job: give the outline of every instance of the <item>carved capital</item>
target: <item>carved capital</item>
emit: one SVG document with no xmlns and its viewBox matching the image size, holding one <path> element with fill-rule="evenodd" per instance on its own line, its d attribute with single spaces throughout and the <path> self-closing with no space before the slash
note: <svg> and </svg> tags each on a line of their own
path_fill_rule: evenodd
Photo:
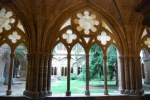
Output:
<svg viewBox="0 0 150 100">
<path fill-rule="evenodd" d="M 105 60 L 107 60 L 107 56 L 105 54 L 103 57 L 103 60 L 107 61 Z"/>
<path fill-rule="evenodd" d="M 71 55 L 69 53 L 67 56 L 68 59 L 71 59 Z"/>
<path fill-rule="evenodd" d="M 129 60 L 129 56 L 123 56 L 124 62 L 128 62 Z"/>
<path fill-rule="evenodd" d="M 133 62 L 133 56 L 129 56 L 129 58 L 128 56 L 129 62 Z"/>
<path fill-rule="evenodd" d="M 133 56 L 133 58 L 135 62 L 140 60 L 142 58 L 139 56 Z"/>
<path fill-rule="evenodd" d="M 49 60 L 49 54 L 45 54 L 45 60 Z"/>
<path fill-rule="evenodd" d="M 10 58 L 14 58 L 15 54 L 11 53 L 10 56 Z"/>
</svg>

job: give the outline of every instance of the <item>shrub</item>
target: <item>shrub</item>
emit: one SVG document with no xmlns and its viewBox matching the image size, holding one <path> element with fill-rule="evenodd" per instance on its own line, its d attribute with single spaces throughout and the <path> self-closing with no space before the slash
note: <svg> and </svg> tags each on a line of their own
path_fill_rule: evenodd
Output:
<svg viewBox="0 0 150 100">
<path fill-rule="evenodd" d="M 77 75 L 75 73 L 71 73 L 70 76 L 71 81 L 72 80 L 76 80 L 77 79 Z"/>
</svg>

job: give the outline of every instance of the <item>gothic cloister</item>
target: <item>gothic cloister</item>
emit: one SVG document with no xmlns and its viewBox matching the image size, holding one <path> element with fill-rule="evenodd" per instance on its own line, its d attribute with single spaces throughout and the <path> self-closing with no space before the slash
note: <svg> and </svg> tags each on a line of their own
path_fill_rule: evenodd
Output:
<svg viewBox="0 0 150 100">
<path fill-rule="evenodd" d="M 69 99 L 66 97 L 72 98 L 71 83 L 70 76 L 71 78 L 71 73 L 80 74 L 81 70 L 81 65 L 85 64 L 86 76 L 85 75 L 84 97 L 77 96 L 75 99 L 89 99 L 92 97 L 89 84 L 90 80 L 89 63 L 90 65 L 90 51 L 93 45 L 99 46 L 102 51 L 104 81 L 103 90 L 103 94 L 94 96 L 94 100 L 102 99 L 107 99 L 107 97 L 111 99 L 115 98 L 119 99 L 123 96 L 129 99 L 135 98 L 139 100 L 143 99 L 146 100 L 146 96 L 150 93 L 144 91 L 143 84 L 149 87 L 150 85 L 150 59 L 149 55 L 150 51 L 150 29 L 147 25 L 143 25 L 144 16 L 138 12 L 135 11 L 136 7 L 142 0 L 129 0 L 125 1 L 121 0 L 0 0 L 0 79 L 3 79 L 3 85 L 7 85 L 5 95 L 0 94 L 0 98 L 11 99 L 13 93 L 12 89 L 15 79 L 20 79 L 25 81 L 24 90 L 21 97 L 15 97 L 16 100 L 25 99 L 23 100 L 32 99 L 54 99 L 52 88 L 52 82 L 55 78 L 64 77 L 66 78 L 66 91 L 64 96 L 56 99 Z M 117 89 L 119 92 L 114 97 L 109 93 L 108 84 L 108 72 L 107 65 L 108 57 L 107 52 L 111 45 L 116 48 L 117 56 L 117 73 L 118 85 Z M 81 62 L 77 64 L 73 68 L 73 64 L 80 59 L 78 58 L 85 58 Z M 148 15 L 150 12 L 147 11 Z"/>
</svg>

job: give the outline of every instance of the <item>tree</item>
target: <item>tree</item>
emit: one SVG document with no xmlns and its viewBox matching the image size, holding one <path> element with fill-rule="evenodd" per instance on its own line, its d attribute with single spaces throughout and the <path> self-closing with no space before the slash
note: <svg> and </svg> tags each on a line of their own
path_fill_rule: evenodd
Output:
<svg viewBox="0 0 150 100">
<path fill-rule="evenodd" d="M 89 76 L 90 80 L 96 78 L 102 78 L 103 76 L 103 55 L 102 51 L 98 45 L 96 44 L 94 45 L 93 45 L 90 51 L 90 59 L 89 72 Z M 86 74 L 86 67 L 84 62 L 84 65 L 81 67 L 81 71 L 80 75 L 79 75 L 82 80 L 85 80 Z"/>
<path fill-rule="evenodd" d="M 90 63 L 89 67 L 90 77 L 89 76 L 90 80 L 96 78 L 102 78 L 103 74 L 103 53 L 100 47 L 96 44 L 94 45 L 93 45 L 90 51 Z"/>
<path fill-rule="evenodd" d="M 100 47 L 96 44 L 94 45 L 93 45 L 90 51 L 90 58 L 89 73 L 90 71 L 89 76 L 90 80 L 95 78 L 100 79 L 104 80 L 103 79 L 103 53 Z M 111 45 L 108 49 L 107 53 L 108 61 L 107 59 L 108 76 L 111 81 L 115 75 L 116 77 L 116 71 L 117 67 L 116 69 L 117 59 L 116 49 L 115 47 Z M 83 64 L 81 73 L 80 77 L 81 76 L 83 80 L 85 80 L 86 72 L 86 66 L 84 65 Z"/>
<path fill-rule="evenodd" d="M 116 48 L 115 47 L 111 45 L 108 49 L 107 52 L 107 58 L 108 56 L 107 64 L 108 70 L 109 80 L 110 80 L 114 79 L 112 78 L 118 75 L 116 75 L 117 70 L 116 72 L 117 68 L 117 55 Z"/>
</svg>

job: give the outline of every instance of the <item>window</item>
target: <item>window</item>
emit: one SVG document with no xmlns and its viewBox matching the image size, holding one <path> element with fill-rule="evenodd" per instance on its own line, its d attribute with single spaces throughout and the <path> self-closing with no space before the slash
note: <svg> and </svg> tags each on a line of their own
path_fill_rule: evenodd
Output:
<svg viewBox="0 0 150 100">
<path fill-rule="evenodd" d="M 66 65 L 61 64 L 62 68 L 61 66 L 60 72 L 62 76 L 65 71 L 63 66 L 66 66 L 67 70 L 67 76 L 62 78 L 65 78 L 67 82 L 67 88 L 66 95 L 77 94 L 90 95 L 90 93 L 94 94 L 95 93 L 103 93 L 107 95 L 109 92 L 107 88 L 108 87 L 110 86 L 107 84 L 112 82 L 106 82 L 108 81 L 107 77 L 111 76 L 110 80 L 117 80 L 114 78 L 117 78 L 115 71 L 117 71 L 116 66 L 117 64 L 112 64 L 112 69 L 106 64 L 111 61 L 104 58 L 110 58 L 110 56 L 106 54 L 107 50 L 110 51 L 111 46 L 109 45 L 113 44 L 115 45 L 115 44 L 112 32 L 105 22 L 101 19 L 100 19 L 98 14 L 93 12 L 90 10 L 80 10 L 82 11 L 76 13 L 64 23 L 61 28 L 59 34 L 58 38 L 56 42 L 64 44 L 63 46 L 66 48 L 65 52 L 61 47 L 62 52 L 67 54 L 66 55 L 66 59 L 65 57 Z M 93 57 L 91 56 L 98 51 L 92 51 L 91 53 L 91 49 L 96 47 L 100 47 L 102 49 L 92 49 L 104 52 L 104 54 L 102 53 L 97 55 L 100 55 L 101 61 L 94 61 L 94 59 L 97 57 Z M 103 89 L 95 90 L 93 89 L 96 84 L 98 86 L 102 85 Z M 111 94 L 114 91 L 113 93 L 119 92 L 118 91 L 116 87 L 116 90 L 111 90 L 110 91 Z M 63 54 L 59 55 L 59 59 L 63 59 Z M 85 87 L 81 89 L 84 91 L 80 91 L 79 87 Z M 100 67 L 98 69 L 98 62 L 100 63 L 101 62 L 101 64 L 99 64 Z M 114 71 L 110 73 L 110 72 L 114 67 Z M 100 85 L 99 82 L 100 81 L 104 81 Z M 95 73 L 101 73 L 101 75 L 97 74 Z M 60 51 L 57 51 L 57 53 L 60 53 Z M 71 23 L 69 24 L 65 25 L 67 24 L 65 23 Z M 109 74 L 115 74 L 115 75 L 111 75 Z M 56 58 L 54 54 L 53 56 Z M 99 80 L 99 81 L 95 81 L 95 80 Z M 116 85 L 116 83 L 112 84 Z M 59 46 L 59 44 L 56 45 Z M 74 83 L 75 81 L 76 85 Z M 76 84 L 79 83 L 78 85 Z M 100 79 L 101 76 L 101 80 Z"/>
</svg>

